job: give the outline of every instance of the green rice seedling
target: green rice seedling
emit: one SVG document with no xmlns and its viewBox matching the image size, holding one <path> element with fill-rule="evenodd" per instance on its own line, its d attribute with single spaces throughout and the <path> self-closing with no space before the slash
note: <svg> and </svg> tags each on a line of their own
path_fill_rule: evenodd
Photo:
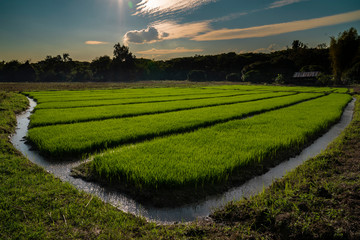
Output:
<svg viewBox="0 0 360 240">
<path fill-rule="evenodd" d="M 238 96 L 217 98 L 188 100 L 168 102 L 150 103 L 146 103 L 126 105 L 115 105 L 94 107 L 80 108 L 56 109 L 42 109 L 36 110 L 34 114 L 31 117 L 30 127 L 42 126 L 46 125 L 59 124 L 81 122 L 95 120 L 100 120 L 113 118 L 117 118 L 141 115 L 158 113 L 174 111 L 197 108 L 220 105 L 251 101 L 294 94 L 294 93 L 281 92 L 277 93 L 271 93 L 263 92 L 265 93 L 258 94 L 242 95 Z"/>
<path fill-rule="evenodd" d="M 154 137 L 170 134 L 193 130 L 200 127 L 208 126 L 227 121 L 244 117 L 250 115 L 287 106 L 306 100 L 312 99 L 324 95 L 316 93 L 303 93 L 299 94 L 268 99 L 248 102 L 187 110 L 151 115 L 146 115 L 134 117 L 77 123 L 72 124 L 56 125 L 32 128 L 28 133 L 28 139 L 42 152 L 49 155 L 57 157 L 78 155 L 121 144 L 129 143 Z"/>
<path fill-rule="evenodd" d="M 197 94 L 210 94 L 223 92 L 223 91 L 216 89 L 190 88 L 148 88 L 144 89 L 123 89 L 101 90 L 74 91 L 53 91 L 31 92 L 26 92 L 25 94 L 35 99 L 38 103 L 53 102 L 79 101 L 88 100 L 120 99 L 135 98 L 161 97 L 172 96 L 192 95 Z"/>
<path fill-rule="evenodd" d="M 351 96 L 343 94 L 331 94 L 324 97 L 294 105 L 289 107 L 257 115 L 251 118 L 240 120 L 235 120 L 188 133 L 171 136 L 142 143 L 121 147 L 95 156 L 91 164 L 92 171 L 105 181 L 120 183 L 126 182 L 136 189 L 172 189 L 184 187 L 199 187 L 223 182 L 241 170 L 253 166 L 262 166 L 275 162 L 278 157 L 285 153 L 297 152 L 317 136 L 322 133 L 340 118 L 344 107 L 351 100 Z"/>
<path fill-rule="evenodd" d="M 264 86 L 258 85 L 260 86 L 256 86 L 248 85 L 250 86 L 238 85 L 225 85 L 221 86 L 213 86 L 205 87 L 203 88 L 210 89 L 217 89 L 230 90 L 234 90 L 238 89 L 239 90 L 250 89 L 254 91 L 281 91 L 308 92 L 315 92 L 332 93 L 330 92 L 337 93 L 348 93 L 348 89 L 346 88 L 342 88 L 322 87 L 308 87 L 290 86 L 292 87 L 286 86 Z M 245 87 L 250 87 L 248 88 Z"/>
<path fill-rule="evenodd" d="M 207 99 L 212 98 L 227 97 L 252 94 L 262 93 L 258 91 L 248 91 L 244 92 L 238 91 L 225 91 L 221 93 L 190 94 L 175 96 L 169 96 L 161 97 L 163 96 L 149 97 L 140 97 L 132 98 L 134 97 L 124 98 L 110 99 L 88 100 L 88 99 L 76 101 L 51 102 L 40 103 L 36 107 L 36 109 L 51 109 L 68 108 L 91 107 L 97 106 L 120 105 L 127 104 L 144 103 L 167 102 L 183 100 Z"/>
<path fill-rule="evenodd" d="M 281 91 L 304 92 L 346 92 L 346 88 L 334 88 L 302 87 L 295 87 L 273 86 L 258 86 L 236 85 L 226 85 L 222 86 L 218 86 L 189 88 L 156 88 L 134 89 L 120 89 L 100 90 L 66 91 L 52 91 L 28 92 L 25 94 L 37 100 L 38 103 L 58 102 L 58 103 L 90 100 L 103 100 L 135 98 L 170 97 L 203 94 L 215 94 L 224 93 L 230 91 L 242 92 L 251 91 Z"/>
</svg>

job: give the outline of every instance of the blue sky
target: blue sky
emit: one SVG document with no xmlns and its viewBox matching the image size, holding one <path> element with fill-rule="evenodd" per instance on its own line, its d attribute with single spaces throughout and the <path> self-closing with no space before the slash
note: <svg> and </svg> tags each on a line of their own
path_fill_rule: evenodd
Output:
<svg viewBox="0 0 360 240">
<path fill-rule="evenodd" d="M 329 44 L 330 37 L 354 26 L 360 33 L 360 0 L 354 0 L 167 0 L 0 0 L 0 60 L 30 60 L 34 62 L 43 59 L 48 55 L 56 55 L 68 52 L 73 59 L 90 61 L 100 56 L 107 55 L 112 56 L 113 45 L 118 42 L 126 44 L 137 57 L 156 59 L 167 59 L 186 56 L 215 54 L 230 52 L 242 53 L 247 52 L 268 52 L 284 49 L 291 44 L 293 40 L 299 40 L 313 47 L 321 43 Z"/>
</svg>

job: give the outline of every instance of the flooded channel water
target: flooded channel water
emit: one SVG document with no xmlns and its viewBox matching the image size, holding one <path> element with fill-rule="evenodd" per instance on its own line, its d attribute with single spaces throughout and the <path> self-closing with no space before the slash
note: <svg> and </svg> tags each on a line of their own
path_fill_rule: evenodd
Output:
<svg viewBox="0 0 360 240">
<path fill-rule="evenodd" d="M 81 179 L 70 177 L 70 170 L 81 163 L 81 161 L 77 161 L 61 163 L 56 163 L 48 161 L 36 151 L 32 150 L 30 146 L 24 142 L 24 138 L 27 134 L 30 115 L 36 105 L 35 101 L 29 98 L 30 104 L 29 110 L 17 116 L 17 127 L 16 132 L 11 138 L 12 144 L 26 156 L 31 161 L 41 166 L 46 170 L 62 180 L 70 183 L 79 189 L 97 196 L 121 210 L 138 216 L 142 216 L 151 221 L 155 221 L 160 223 L 183 222 L 192 221 L 199 218 L 208 216 L 214 208 L 218 208 L 231 201 L 236 200 L 256 194 L 260 192 L 272 183 L 274 179 L 283 177 L 285 173 L 295 168 L 308 159 L 317 155 L 329 145 L 344 129 L 351 122 L 354 108 L 355 100 L 350 102 L 344 111 L 340 122 L 335 125 L 325 134 L 304 150 L 297 156 L 286 161 L 271 169 L 266 173 L 260 176 L 255 177 L 246 182 L 242 185 L 219 195 L 211 196 L 199 203 L 186 205 L 181 207 L 173 208 L 158 208 L 141 205 L 128 196 L 116 191 L 108 190 L 95 183 L 87 182 Z"/>
</svg>

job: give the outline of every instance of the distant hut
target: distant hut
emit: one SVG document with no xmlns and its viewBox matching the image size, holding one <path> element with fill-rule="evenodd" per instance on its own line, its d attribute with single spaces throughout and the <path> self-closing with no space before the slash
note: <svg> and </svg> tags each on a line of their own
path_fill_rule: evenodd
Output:
<svg viewBox="0 0 360 240">
<path fill-rule="evenodd" d="M 293 83 L 303 85 L 316 85 L 317 81 L 317 77 L 322 73 L 319 71 L 314 71 L 310 72 L 295 72 L 293 76 Z"/>
</svg>

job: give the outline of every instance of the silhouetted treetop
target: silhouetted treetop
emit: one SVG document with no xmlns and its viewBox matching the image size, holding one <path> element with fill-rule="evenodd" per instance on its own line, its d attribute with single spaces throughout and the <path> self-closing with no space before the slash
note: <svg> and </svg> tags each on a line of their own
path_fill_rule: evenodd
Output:
<svg viewBox="0 0 360 240">
<path fill-rule="evenodd" d="M 113 53 L 114 57 L 115 60 L 123 62 L 126 61 L 131 61 L 135 58 L 134 57 L 130 51 L 129 52 L 129 47 L 128 47 L 124 45 L 120 45 L 122 44 L 118 43 L 114 45 L 114 49 Z"/>
</svg>

